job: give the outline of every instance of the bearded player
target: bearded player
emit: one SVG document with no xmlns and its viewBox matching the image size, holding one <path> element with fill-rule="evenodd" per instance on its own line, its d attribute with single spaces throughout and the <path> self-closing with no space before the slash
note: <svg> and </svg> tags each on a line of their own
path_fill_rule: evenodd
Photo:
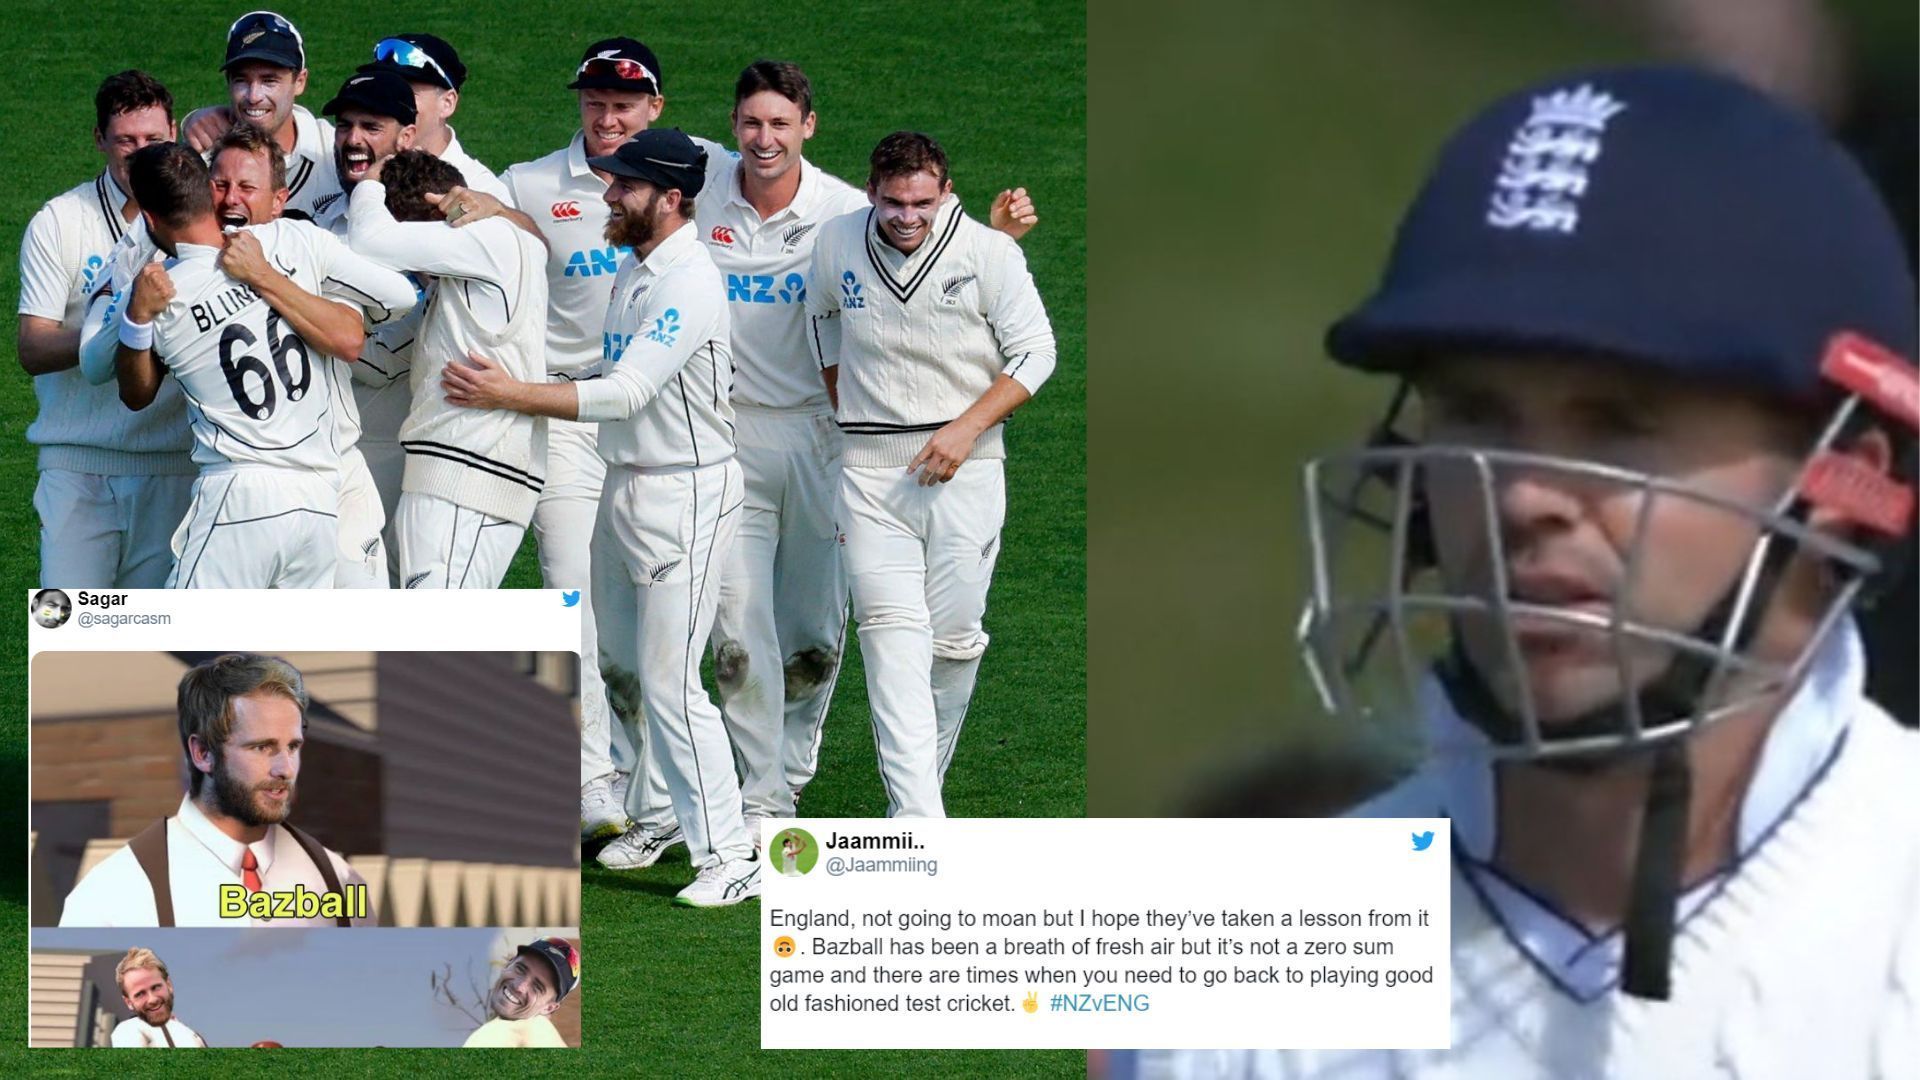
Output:
<svg viewBox="0 0 1920 1080">
<path fill-rule="evenodd" d="M 580 951 L 562 937 L 545 937 L 518 948 L 490 989 L 487 1000 L 489 1019 L 462 1044 L 468 1048 L 563 1047 L 567 1045 L 549 1018 L 580 981 Z"/>
<path fill-rule="evenodd" d="M 199 664 L 182 676 L 178 697 L 178 727 L 190 785 L 174 816 L 153 824 L 86 874 L 67 897 L 60 926 L 244 926 L 372 925 L 372 917 L 324 918 L 222 919 L 217 912 L 220 885 L 243 885 L 249 892 L 330 891 L 366 883 L 345 859 L 288 822 L 298 790 L 308 699 L 300 672 L 282 659 L 252 654 L 230 654 Z"/>
<path fill-rule="evenodd" d="M 1358 814 L 1452 817 L 1451 1050 L 1142 1053 L 1140 1076 L 1911 1076 L 1920 1055 L 1920 814 L 1910 792 L 1920 769 L 1920 736 L 1899 727 L 1865 695 L 1866 658 L 1851 610 L 1912 556 L 1914 441 L 1920 418 L 1914 292 L 1896 228 L 1862 171 L 1805 116 L 1729 78 L 1686 68 L 1632 68 L 1565 75 L 1498 100 L 1455 133 L 1405 216 L 1379 289 L 1328 333 L 1334 358 L 1404 386 L 1370 446 L 1307 466 L 1316 577 L 1302 636 L 1325 701 L 1341 714 L 1387 721 L 1415 709 L 1436 759 Z M 1359 594 L 1342 555 L 1383 567 L 1387 579 Z M 1419 649 L 1428 627 L 1452 640 L 1436 655 Z"/>
<path fill-rule="evenodd" d="M 110 1046 L 117 1048 L 205 1048 L 205 1039 L 174 1015 L 174 989 L 165 963 L 151 949 L 132 947 L 116 965 L 116 980 L 125 1004 L 135 1014 L 116 1026 L 110 1036 Z"/>
</svg>

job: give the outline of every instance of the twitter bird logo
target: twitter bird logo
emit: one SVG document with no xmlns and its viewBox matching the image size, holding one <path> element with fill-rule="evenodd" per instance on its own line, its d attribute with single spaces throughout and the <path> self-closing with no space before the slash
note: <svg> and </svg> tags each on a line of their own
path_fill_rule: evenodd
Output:
<svg viewBox="0 0 1920 1080">
<path fill-rule="evenodd" d="M 1425 851 L 1431 846 L 1434 836 L 1432 831 L 1412 834 L 1413 851 Z"/>
<path fill-rule="evenodd" d="M 563 606 L 570 608 L 578 606 L 581 591 L 575 590 L 562 593 Z"/>
</svg>

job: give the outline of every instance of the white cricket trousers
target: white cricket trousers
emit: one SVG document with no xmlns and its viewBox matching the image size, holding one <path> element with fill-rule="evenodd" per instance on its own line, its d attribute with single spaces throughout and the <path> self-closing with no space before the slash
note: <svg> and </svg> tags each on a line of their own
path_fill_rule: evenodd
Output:
<svg viewBox="0 0 1920 1080">
<path fill-rule="evenodd" d="M 632 771 L 633 751 L 625 731 L 615 732 L 610 722 L 608 697 L 600 661 L 590 562 L 593 535 L 605 476 L 605 463 L 597 451 L 597 424 L 549 418 L 548 422 L 547 477 L 532 517 L 544 587 L 579 591 L 582 626 L 581 665 L 581 784 L 620 771 Z"/>
<path fill-rule="evenodd" d="M 176 564 L 166 582 L 169 588 L 333 588 L 338 562 L 337 473 L 269 466 L 230 464 L 206 467 L 194 483 L 190 506 L 170 543 Z"/>
<path fill-rule="evenodd" d="M 842 470 L 840 526 L 845 536 L 843 554 L 859 636 L 880 771 L 889 802 L 889 816 L 944 817 L 941 787 L 961 731 L 988 636 L 981 627 L 1005 513 L 1004 461 L 967 460 L 948 483 L 923 486 L 903 468 L 846 467 Z"/>
<path fill-rule="evenodd" d="M 739 765 L 746 815 L 789 818 L 795 811 L 795 794 L 813 777 L 817 766 L 819 739 L 841 663 L 848 601 L 835 526 L 842 438 L 828 409 L 761 409 L 735 403 L 735 431 L 746 494 L 738 536 L 723 572 L 712 647 L 720 700 Z"/>
<path fill-rule="evenodd" d="M 396 528 L 403 589 L 497 589 L 517 551 L 525 530 L 520 524 L 419 492 L 402 492 L 396 512 Z"/>
<path fill-rule="evenodd" d="M 609 691 L 617 694 L 630 671 L 637 685 L 645 731 L 629 794 L 630 817 L 652 828 L 666 817 L 656 802 L 648 766 L 655 763 L 696 867 L 753 856 L 753 840 L 745 829 L 734 759 L 722 715 L 700 679 L 701 659 L 717 613 L 720 573 L 737 533 L 743 496 L 741 466 L 731 461 L 691 469 L 649 471 L 609 464 L 596 532 L 594 578 L 600 589 L 603 662 L 609 672 Z"/>
<path fill-rule="evenodd" d="M 367 463 L 358 447 L 350 447 L 341 457 L 338 509 L 338 560 L 334 587 L 345 589 L 387 589 L 391 587 L 387 554 L 382 533 L 387 520 L 381 497 Z"/>
<path fill-rule="evenodd" d="M 47 468 L 41 471 L 32 499 L 40 522 L 40 585 L 44 588 L 158 588 L 164 586 L 174 561 L 170 540 L 189 507 L 195 476 L 188 474 L 138 475 L 106 475 Z"/>
</svg>

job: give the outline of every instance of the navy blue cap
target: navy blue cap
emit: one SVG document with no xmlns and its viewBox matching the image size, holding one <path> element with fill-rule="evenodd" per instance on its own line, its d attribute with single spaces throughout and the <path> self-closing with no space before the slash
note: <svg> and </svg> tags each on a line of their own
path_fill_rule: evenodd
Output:
<svg viewBox="0 0 1920 1080">
<path fill-rule="evenodd" d="M 703 188 L 708 160 L 706 152 L 678 129 L 649 128 L 639 132 L 618 147 L 613 154 L 588 158 L 588 166 L 608 173 L 643 180 L 663 189 L 678 188 L 687 199 L 695 198 Z"/>
<path fill-rule="evenodd" d="M 364 66 L 346 80 L 335 97 L 326 103 L 322 111 L 324 115 L 334 116 L 349 108 L 359 108 L 375 115 L 392 117 L 404 125 L 414 124 L 417 118 L 416 101 L 412 87 L 394 67 L 376 64 Z"/>
<path fill-rule="evenodd" d="M 272 11 L 258 10 L 243 15 L 231 25 L 222 66 L 223 71 L 242 61 L 257 60 L 296 71 L 305 69 L 304 42 L 297 29 L 284 17 Z"/>
<path fill-rule="evenodd" d="M 1820 358 L 1831 335 L 1848 329 L 1912 357 L 1916 332 L 1915 289 L 1894 221 L 1864 173 L 1810 118 L 1730 78 L 1682 67 L 1640 67 L 1570 73 L 1505 97 L 1477 115 L 1449 141 L 1401 224 L 1378 291 L 1328 330 L 1326 349 L 1338 361 L 1369 370 L 1400 370 L 1426 355 L 1455 350 L 1592 354 L 1796 398 L 1820 394 Z"/>
<path fill-rule="evenodd" d="M 643 43 L 629 37 L 615 37 L 595 42 L 587 48 L 576 71 L 574 80 L 568 84 L 568 89 L 609 89 L 658 95 L 662 93 L 661 65 L 652 50 Z"/>
</svg>

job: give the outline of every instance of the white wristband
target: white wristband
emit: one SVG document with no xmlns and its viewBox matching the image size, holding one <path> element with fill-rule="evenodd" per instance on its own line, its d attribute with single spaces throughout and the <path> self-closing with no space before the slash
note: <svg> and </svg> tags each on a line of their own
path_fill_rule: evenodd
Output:
<svg viewBox="0 0 1920 1080">
<path fill-rule="evenodd" d="M 154 331 L 152 323 L 138 323 L 123 317 L 119 333 L 119 342 L 131 350 L 151 350 L 154 338 Z"/>
</svg>

